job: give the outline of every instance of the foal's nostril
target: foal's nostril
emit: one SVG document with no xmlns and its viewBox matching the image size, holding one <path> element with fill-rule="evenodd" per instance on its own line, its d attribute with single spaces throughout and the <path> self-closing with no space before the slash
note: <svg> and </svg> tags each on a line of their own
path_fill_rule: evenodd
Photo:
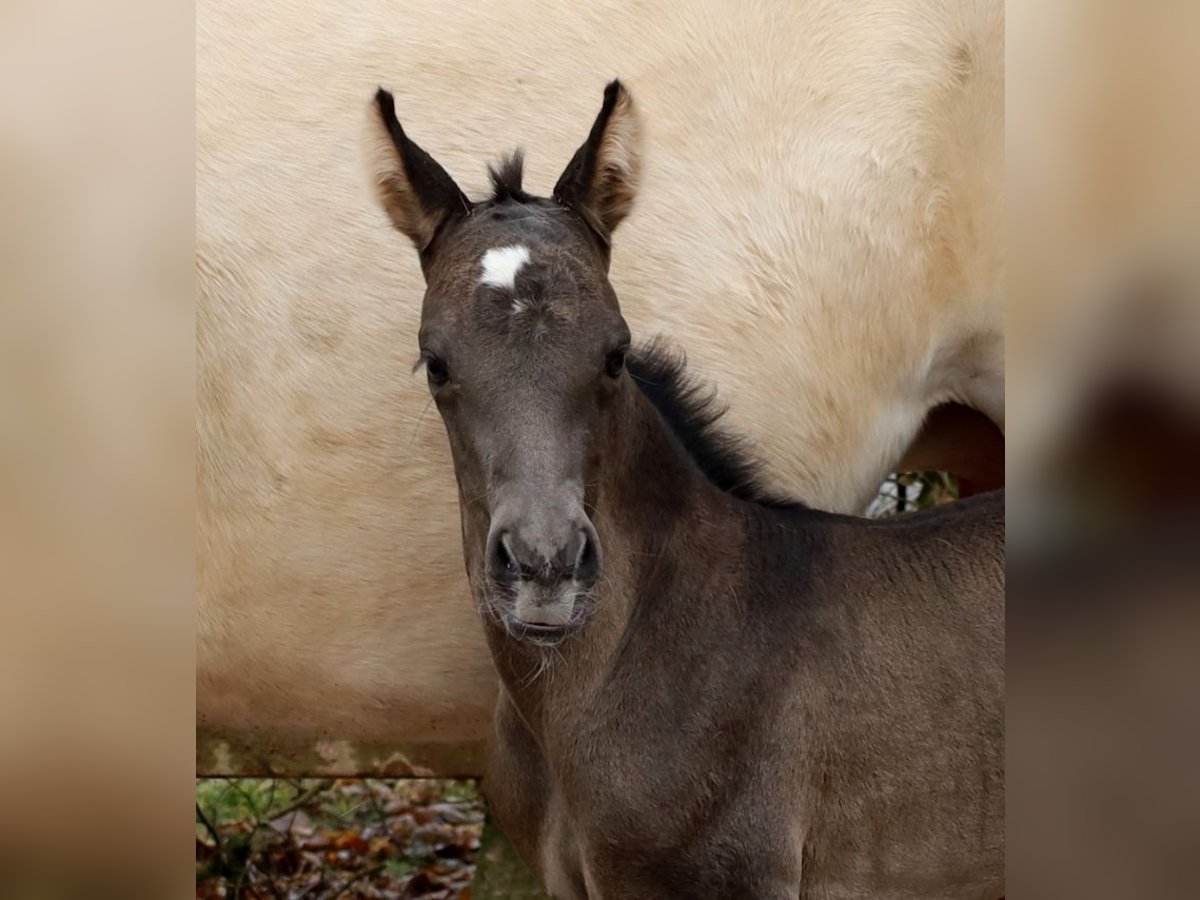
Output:
<svg viewBox="0 0 1200 900">
<path fill-rule="evenodd" d="M 521 567 L 511 548 L 508 532 L 501 532 L 496 534 L 491 538 L 488 556 L 488 575 L 496 582 L 508 584 L 515 582 L 521 577 Z"/>
<path fill-rule="evenodd" d="M 581 542 L 575 558 L 573 576 L 576 581 L 585 586 L 590 586 L 595 582 L 599 574 L 600 564 L 599 544 L 595 534 L 590 528 L 581 529 L 579 536 Z"/>
<path fill-rule="evenodd" d="M 526 539 L 520 530 L 498 526 L 489 535 L 486 552 L 487 577 L 495 584 L 511 587 L 523 581 L 535 582 L 545 588 L 571 580 L 585 588 L 590 587 L 598 577 L 600 569 L 600 551 L 598 539 L 590 523 L 585 520 L 582 524 L 571 523 L 574 529 L 566 532 L 570 537 L 551 542 L 543 539 L 541 548 L 535 550 L 532 540 Z"/>
</svg>

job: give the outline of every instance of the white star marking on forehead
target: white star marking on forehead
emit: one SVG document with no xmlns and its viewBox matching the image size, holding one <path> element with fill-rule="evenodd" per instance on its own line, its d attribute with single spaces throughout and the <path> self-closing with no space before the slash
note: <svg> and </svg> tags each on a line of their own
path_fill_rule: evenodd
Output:
<svg viewBox="0 0 1200 900">
<path fill-rule="evenodd" d="M 483 272 L 479 283 L 511 290 L 515 288 L 515 278 L 521 267 L 530 262 L 530 253 L 528 247 L 521 245 L 510 246 L 490 249 L 483 255 L 481 262 Z"/>
</svg>

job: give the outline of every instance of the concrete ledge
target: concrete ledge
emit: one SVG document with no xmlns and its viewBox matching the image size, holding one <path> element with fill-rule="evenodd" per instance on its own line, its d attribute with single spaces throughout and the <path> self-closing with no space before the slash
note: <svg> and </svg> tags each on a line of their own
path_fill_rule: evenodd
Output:
<svg viewBox="0 0 1200 900">
<path fill-rule="evenodd" d="M 414 777 L 479 778 L 484 774 L 486 747 L 485 741 L 454 744 L 406 744 L 362 742 L 343 738 L 306 735 L 283 735 L 273 731 L 249 729 L 224 729 L 201 725 L 196 732 L 196 777 L 253 777 L 257 776 L 302 777 Z"/>
</svg>

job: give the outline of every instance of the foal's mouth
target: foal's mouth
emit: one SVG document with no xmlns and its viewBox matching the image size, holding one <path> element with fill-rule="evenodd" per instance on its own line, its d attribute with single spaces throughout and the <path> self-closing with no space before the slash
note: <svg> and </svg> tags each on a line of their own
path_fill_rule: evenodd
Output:
<svg viewBox="0 0 1200 900">
<path fill-rule="evenodd" d="M 509 635 L 517 639 L 540 645 L 556 645 L 569 636 L 579 631 L 586 622 L 587 614 L 584 603 L 578 602 L 568 622 L 555 625 L 527 622 L 520 619 L 510 612 L 506 611 L 501 613 L 502 623 Z"/>
<path fill-rule="evenodd" d="M 583 628 L 590 616 L 590 592 L 578 586 L 560 586 L 555 589 L 523 581 L 509 584 L 490 583 L 488 609 L 508 635 L 517 640 L 544 646 L 556 645 Z M 547 600 L 545 595 L 550 593 L 554 596 Z"/>
</svg>

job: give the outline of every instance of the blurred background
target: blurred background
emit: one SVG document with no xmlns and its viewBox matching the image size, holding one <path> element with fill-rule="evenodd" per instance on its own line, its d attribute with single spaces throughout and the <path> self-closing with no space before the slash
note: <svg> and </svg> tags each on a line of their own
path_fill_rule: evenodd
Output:
<svg viewBox="0 0 1200 900">
<path fill-rule="evenodd" d="M 1200 269 L 1200 181 L 1194 167 L 1200 135 L 1200 61 L 1191 45 L 1200 22 L 1194 3 L 1017 3 L 1007 4 L 1007 201 L 1009 248 L 1007 323 L 1008 597 L 1009 890 L 1016 896 L 1160 897 L 1195 896 L 1200 779 L 1196 772 L 1198 644 L 1197 463 L 1200 459 Z"/>
<path fill-rule="evenodd" d="M 240 878 L 247 852 L 283 857 L 304 873 L 313 855 L 365 847 L 365 871 L 459 889 L 457 874 L 477 849 L 478 809 L 470 786 L 356 783 L 286 812 L 288 837 L 278 829 L 281 808 L 298 803 L 316 784 L 195 783 L 193 509 L 193 10 L 124 1 L 102 7 L 74 2 L 10 3 L 0 10 L 0 892 L 7 896 L 182 896 L 207 877 Z M 1200 158 L 1198 11 L 1191 3 L 1014 0 L 1007 5 L 1008 387 L 1010 858 L 1013 897 L 1196 896 L 1199 879 L 1191 863 L 1199 834 L 1196 449 L 1200 449 Z M 414 857 L 372 857 L 379 828 L 428 829 Z M 949 489 L 894 480 L 876 512 Z"/>
</svg>

